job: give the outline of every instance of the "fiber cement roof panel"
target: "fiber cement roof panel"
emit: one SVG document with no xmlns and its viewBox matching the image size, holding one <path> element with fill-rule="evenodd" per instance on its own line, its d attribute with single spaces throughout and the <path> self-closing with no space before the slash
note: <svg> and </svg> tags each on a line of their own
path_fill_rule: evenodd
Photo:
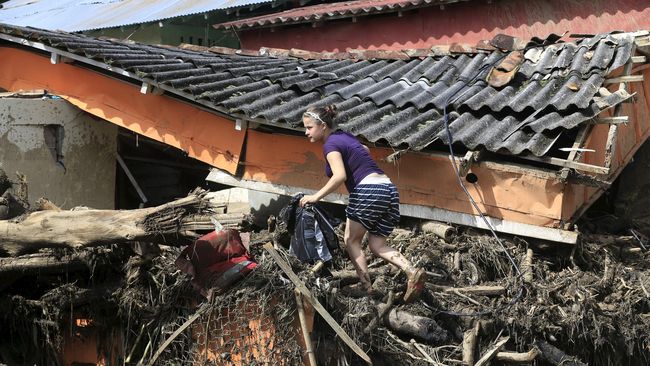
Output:
<svg viewBox="0 0 650 366">
<path fill-rule="evenodd" d="M 422 57 L 405 60 L 308 60 L 290 57 L 252 56 L 216 53 L 93 38 L 81 35 L 0 25 L 0 33 L 43 43 L 51 47 L 76 54 L 83 58 L 126 70 L 141 80 L 148 80 L 166 85 L 170 95 L 193 99 L 233 118 L 244 118 L 289 128 L 301 127 L 301 114 L 310 106 L 336 104 L 339 114 L 337 121 L 342 128 L 373 142 L 387 143 L 396 148 L 424 149 L 449 142 L 444 121 L 449 125 L 453 143 L 469 149 L 482 149 L 501 154 L 529 154 L 544 156 L 570 144 L 577 128 L 603 111 L 632 97 L 625 92 L 609 93 L 603 86 L 607 75 L 630 60 L 633 41 L 631 34 L 602 35 L 573 42 L 530 47 L 511 80 L 501 87 L 491 86 L 486 80 L 491 71 L 508 53 L 497 50 L 485 53 Z"/>
</svg>

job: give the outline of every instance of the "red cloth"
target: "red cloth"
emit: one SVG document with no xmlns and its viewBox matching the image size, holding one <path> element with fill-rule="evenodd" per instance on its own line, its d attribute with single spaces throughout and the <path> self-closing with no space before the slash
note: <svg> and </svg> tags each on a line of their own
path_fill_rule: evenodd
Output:
<svg viewBox="0 0 650 366">
<path fill-rule="evenodd" d="M 209 291 L 208 287 L 212 287 L 219 292 L 226 290 L 232 284 L 242 278 L 258 265 L 252 261 L 247 250 L 242 243 L 242 240 L 238 231 L 233 229 L 225 229 L 220 231 L 215 231 L 205 235 L 184 249 L 176 260 L 176 265 L 179 269 L 193 277 L 192 283 L 204 296 L 209 297 Z"/>
</svg>

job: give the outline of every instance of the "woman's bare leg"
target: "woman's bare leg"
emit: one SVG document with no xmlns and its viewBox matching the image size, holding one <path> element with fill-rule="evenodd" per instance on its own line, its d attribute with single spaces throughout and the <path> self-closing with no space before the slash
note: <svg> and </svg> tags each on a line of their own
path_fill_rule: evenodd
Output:
<svg viewBox="0 0 650 366">
<path fill-rule="evenodd" d="M 409 277 L 415 270 L 411 262 L 407 259 L 398 251 L 387 244 L 387 238 L 379 235 L 369 234 L 369 247 L 373 254 L 395 265 L 405 272 Z"/>
<path fill-rule="evenodd" d="M 370 290 L 371 284 L 370 277 L 368 271 L 366 258 L 365 258 L 362 247 L 362 241 L 364 236 L 367 231 L 363 225 L 358 222 L 348 219 L 346 221 L 346 225 L 344 239 L 347 252 L 355 268 L 363 287 Z"/>
</svg>

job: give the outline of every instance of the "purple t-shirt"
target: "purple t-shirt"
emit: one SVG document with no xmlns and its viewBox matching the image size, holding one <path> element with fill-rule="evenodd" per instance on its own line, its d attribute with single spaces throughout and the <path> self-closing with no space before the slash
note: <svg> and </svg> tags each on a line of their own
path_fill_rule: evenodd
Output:
<svg viewBox="0 0 650 366">
<path fill-rule="evenodd" d="M 372 173 L 384 174 L 384 172 L 379 168 L 366 149 L 357 139 L 357 138 L 349 133 L 343 131 L 337 130 L 330 135 L 325 142 L 323 148 L 325 159 L 328 153 L 335 151 L 341 152 L 346 174 L 346 179 L 345 183 L 347 190 L 351 193 L 361 180 Z M 326 161 L 325 173 L 329 178 L 333 175 L 330 164 Z"/>
</svg>

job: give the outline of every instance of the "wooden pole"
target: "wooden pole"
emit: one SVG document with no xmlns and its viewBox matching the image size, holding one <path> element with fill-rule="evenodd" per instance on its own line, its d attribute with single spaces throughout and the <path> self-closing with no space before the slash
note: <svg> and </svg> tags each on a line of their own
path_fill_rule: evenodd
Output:
<svg viewBox="0 0 650 366">
<path fill-rule="evenodd" d="M 299 290 L 296 288 L 294 290 L 299 318 L 304 341 L 306 348 L 306 353 L 307 353 L 310 366 L 316 366 L 317 364 L 307 324 L 306 319 L 303 303 L 302 296 Z"/>
</svg>

